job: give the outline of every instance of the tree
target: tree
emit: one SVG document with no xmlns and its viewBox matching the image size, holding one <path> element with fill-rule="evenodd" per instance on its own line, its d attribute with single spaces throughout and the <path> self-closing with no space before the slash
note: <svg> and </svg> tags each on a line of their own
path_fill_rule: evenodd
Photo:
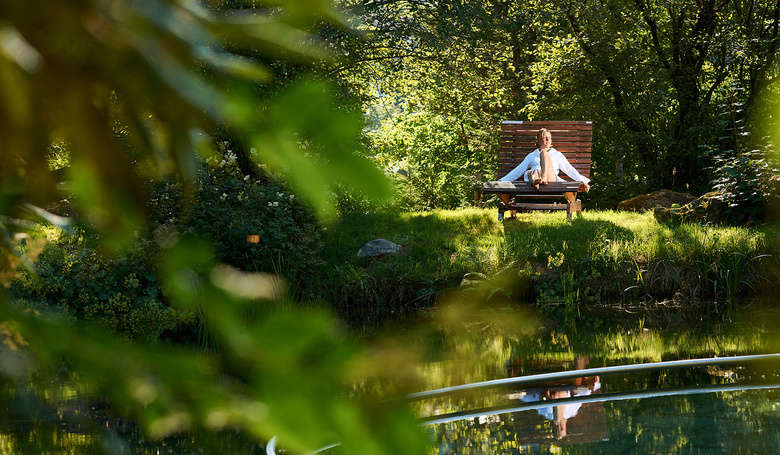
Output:
<svg viewBox="0 0 780 455">
<path fill-rule="evenodd" d="M 366 45 L 350 53 L 349 63 L 342 66 L 347 76 L 364 81 L 363 87 L 381 87 L 381 96 L 413 101 L 415 109 L 473 119 L 485 137 L 494 132 L 500 119 L 594 119 L 593 167 L 597 186 L 615 179 L 614 166 L 619 159 L 627 171 L 654 187 L 664 186 L 700 192 L 709 186 L 708 157 L 701 146 L 715 144 L 723 133 L 720 111 L 726 100 L 752 104 L 760 87 L 772 80 L 774 55 L 777 44 L 777 1 L 757 0 L 688 1 L 614 0 L 531 2 L 484 1 L 471 3 L 397 0 L 384 2 L 346 2 L 364 19 Z"/>
<path fill-rule="evenodd" d="M 565 6 L 566 16 L 580 45 L 594 67 L 598 68 L 610 87 L 617 112 L 628 129 L 642 135 L 647 136 L 640 118 L 633 116 L 627 108 L 626 95 L 637 89 L 615 74 L 623 69 L 610 50 L 621 46 L 621 41 L 635 39 L 632 49 L 650 49 L 654 74 L 664 79 L 669 85 L 675 102 L 667 147 L 662 156 L 661 183 L 667 187 L 687 185 L 702 187 L 705 182 L 702 163 L 704 159 L 699 146 L 708 138 L 706 126 L 713 123 L 712 97 L 737 68 L 754 59 L 734 52 L 744 36 L 733 32 L 743 24 L 752 29 L 755 24 L 762 36 L 772 34 L 765 25 L 755 22 L 766 22 L 766 17 L 757 20 L 753 14 L 744 12 L 758 6 L 756 2 L 707 1 L 699 2 L 682 1 L 656 2 L 644 0 L 634 0 L 630 2 L 592 2 L 583 5 L 570 3 Z M 775 38 L 771 38 L 764 45 L 763 56 L 758 58 L 763 66 L 773 52 Z M 648 162 L 653 162 L 651 149 L 644 146 L 641 155 Z M 602 20 L 597 18 L 605 18 L 609 24 L 622 23 L 622 30 L 603 26 Z M 640 58 L 649 58 L 645 53 L 637 52 L 634 57 L 635 63 Z M 736 14 L 728 7 L 734 7 L 744 15 Z M 763 1 L 765 13 L 770 6 Z M 776 35 L 776 23 L 770 27 Z"/>
</svg>

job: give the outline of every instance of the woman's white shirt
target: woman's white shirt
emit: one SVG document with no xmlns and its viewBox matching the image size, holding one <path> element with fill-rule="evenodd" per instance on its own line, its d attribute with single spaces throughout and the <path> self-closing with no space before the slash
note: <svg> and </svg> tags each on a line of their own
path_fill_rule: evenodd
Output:
<svg viewBox="0 0 780 455">
<path fill-rule="evenodd" d="M 507 174 L 499 179 L 501 181 L 514 181 L 521 177 L 527 181 L 527 171 L 533 170 L 537 170 L 541 172 L 540 153 L 539 149 L 535 149 L 534 151 L 528 154 L 520 164 Z M 564 181 L 558 174 L 560 170 L 575 181 L 589 183 L 590 179 L 582 175 L 571 165 L 563 154 L 554 148 L 550 148 L 549 153 L 552 160 L 557 181 Z"/>
</svg>

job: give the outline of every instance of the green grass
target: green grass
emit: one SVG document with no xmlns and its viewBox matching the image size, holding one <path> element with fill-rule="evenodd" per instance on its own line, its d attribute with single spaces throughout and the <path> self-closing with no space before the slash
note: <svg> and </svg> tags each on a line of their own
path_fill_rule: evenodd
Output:
<svg viewBox="0 0 780 455">
<path fill-rule="evenodd" d="M 374 272 L 398 272 L 424 279 L 436 279 L 468 271 L 490 271 L 499 265 L 499 255 L 504 246 L 504 227 L 484 210 L 471 209 L 453 211 L 416 212 L 367 216 L 349 216 L 328 235 L 324 252 L 325 260 L 331 264 L 350 264 L 356 267 L 370 268 Z M 403 254 L 387 256 L 380 259 L 358 258 L 357 251 L 364 243 L 377 238 L 384 238 L 405 247 Z"/>
<path fill-rule="evenodd" d="M 680 259 L 694 259 L 703 254 L 718 254 L 736 252 L 758 252 L 766 242 L 763 232 L 752 229 L 729 227 L 705 227 L 693 224 L 673 226 L 657 223 L 650 212 L 642 214 L 610 211 L 585 212 L 583 218 L 575 218 L 571 223 L 559 214 L 521 214 L 514 220 L 508 220 L 506 230 L 510 253 L 519 256 L 535 256 L 552 251 L 566 251 L 577 257 L 590 256 L 596 259 L 606 261 Z"/>
<path fill-rule="evenodd" d="M 478 272 L 491 277 L 501 275 L 515 282 L 530 281 L 533 294 L 522 298 L 544 303 L 580 303 L 612 301 L 707 300 L 717 305 L 732 304 L 744 293 L 758 293 L 777 287 L 778 279 L 776 228 L 710 227 L 693 224 L 672 225 L 658 224 L 650 212 L 644 214 L 609 211 L 589 211 L 569 222 L 562 212 L 519 214 L 516 219 L 497 222 L 495 209 L 470 209 L 349 216 L 328 231 L 323 252 L 324 270 L 317 294 L 346 313 L 362 319 L 381 319 L 411 312 L 430 306 L 440 291 L 458 286 L 465 273 Z M 384 238 L 404 246 L 402 254 L 360 259 L 356 253 L 362 244 L 377 238 Z"/>
</svg>

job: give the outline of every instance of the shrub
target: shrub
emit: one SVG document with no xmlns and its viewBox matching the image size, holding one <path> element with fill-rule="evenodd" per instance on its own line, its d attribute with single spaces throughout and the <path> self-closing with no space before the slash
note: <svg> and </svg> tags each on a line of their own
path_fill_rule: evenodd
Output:
<svg viewBox="0 0 780 455">
<path fill-rule="evenodd" d="M 718 194 L 717 198 L 726 204 L 726 211 L 729 219 L 738 224 L 747 220 L 764 221 L 767 207 L 778 202 L 778 187 L 780 183 L 780 166 L 777 162 L 773 162 L 770 155 L 771 145 L 768 138 L 764 138 L 762 146 L 745 150 L 741 147 L 712 153 L 714 164 L 712 171 L 712 187 Z"/>
<path fill-rule="evenodd" d="M 335 190 L 334 195 L 337 212 L 339 216 L 348 218 L 356 216 L 375 215 L 385 213 L 396 213 L 400 210 L 398 207 L 398 203 L 395 199 L 385 202 L 379 202 L 373 201 L 366 197 L 361 193 L 339 185 Z"/>
<path fill-rule="evenodd" d="M 48 245 L 39 256 L 33 272 L 23 271 L 20 277 L 11 284 L 11 293 L 15 300 L 25 302 L 27 306 L 47 305 L 57 311 L 74 317 L 99 322 L 131 338 L 156 339 L 166 332 L 173 331 L 193 321 L 193 315 L 173 308 L 163 303 L 155 275 L 151 270 L 157 251 L 149 241 L 140 241 L 122 257 L 112 259 L 102 255 L 93 245 L 96 237 L 82 228 L 77 228 L 74 233 L 66 235 Z"/>
<path fill-rule="evenodd" d="M 179 184 L 159 183 L 153 188 L 150 208 L 154 222 L 152 228 L 155 237 L 165 236 L 172 232 L 196 236 L 210 242 L 219 260 L 247 271 L 260 271 L 282 274 L 292 282 L 305 281 L 313 265 L 319 264 L 320 230 L 311 211 L 280 183 L 272 180 L 253 181 L 249 176 L 242 175 L 233 157 L 229 153 L 225 159 L 208 161 L 199 172 L 191 204 L 184 203 L 185 192 Z M 248 243 L 247 235 L 259 235 L 258 243 Z"/>
<path fill-rule="evenodd" d="M 39 257 L 33 273 L 25 271 L 11 285 L 14 300 L 29 308 L 44 306 L 71 317 L 96 321 L 132 338 L 156 339 L 166 333 L 171 337 L 189 339 L 198 327 L 196 315 L 177 310 L 167 305 L 158 285 L 155 268 L 160 246 L 180 235 L 192 235 L 210 242 L 219 261 L 250 271 L 262 271 L 282 274 L 292 283 L 301 283 L 295 290 L 303 289 L 319 263 L 320 231 L 311 213 L 280 183 L 272 181 L 252 181 L 241 174 L 233 159 L 229 156 L 224 160 L 207 162 L 199 172 L 194 187 L 186 190 L 181 184 L 163 181 L 151 184 L 149 207 L 151 223 L 149 232 L 142 233 L 124 257 L 110 258 L 96 250 L 97 235 L 82 227 L 48 244 Z M 259 235 L 259 243 L 247 243 L 248 234 Z"/>
<path fill-rule="evenodd" d="M 394 176 L 400 209 L 409 210 L 428 210 L 436 208 L 455 208 L 469 205 L 473 199 L 473 185 L 487 174 L 492 178 L 495 156 L 495 138 L 493 133 L 487 134 L 474 125 L 474 121 L 424 112 L 409 112 L 385 120 L 378 129 L 368 134 L 376 161 Z"/>
</svg>

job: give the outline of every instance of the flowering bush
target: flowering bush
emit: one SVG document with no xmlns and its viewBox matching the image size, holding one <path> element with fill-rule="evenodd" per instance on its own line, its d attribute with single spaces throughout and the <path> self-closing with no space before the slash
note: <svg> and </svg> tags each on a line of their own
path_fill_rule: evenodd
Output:
<svg viewBox="0 0 780 455">
<path fill-rule="evenodd" d="M 314 263 L 318 263 L 318 253 L 320 246 L 320 233 L 311 211 L 281 184 L 272 180 L 254 181 L 248 176 L 242 175 L 232 156 L 228 152 L 225 159 L 207 161 L 198 175 L 191 205 L 183 203 L 187 193 L 180 185 L 166 183 L 157 185 L 153 193 L 151 210 L 155 220 L 154 235 L 158 237 L 167 235 L 171 232 L 194 235 L 208 241 L 214 248 L 218 260 L 247 271 L 262 271 L 282 274 L 292 282 L 301 279 Z M 257 243 L 248 242 L 249 235 L 256 236 Z"/>
<path fill-rule="evenodd" d="M 311 212 L 280 184 L 272 181 L 254 181 L 240 173 L 233 159 L 229 156 L 224 160 L 206 162 L 192 190 L 170 182 L 156 182 L 152 188 L 149 209 L 152 222 L 147 233 L 140 233 L 131 248 L 122 257 L 114 258 L 102 254 L 96 247 L 97 235 L 81 227 L 49 244 L 38 258 L 34 273 L 25 272 L 11 285 L 15 300 L 31 307 L 43 305 L 72 317 L 96 321 L 130 337 L 156 339 L 166 334 L 176 338 L 190 338 L 189 332 L 198 325 L 195 315 L 169 307 L 159 288 L 155 267 L 160 248 L 173 240 L 175 236 L 190 235 L 210 241 L 219 261 L 250 271 L 264 271 L 283 275 L 292 283 L 309 283 L 315 265 L 319 264 L 320 234 Z M 256 236 L 257 243 L 248 242 L 248 235 Z"/>
</svg>

